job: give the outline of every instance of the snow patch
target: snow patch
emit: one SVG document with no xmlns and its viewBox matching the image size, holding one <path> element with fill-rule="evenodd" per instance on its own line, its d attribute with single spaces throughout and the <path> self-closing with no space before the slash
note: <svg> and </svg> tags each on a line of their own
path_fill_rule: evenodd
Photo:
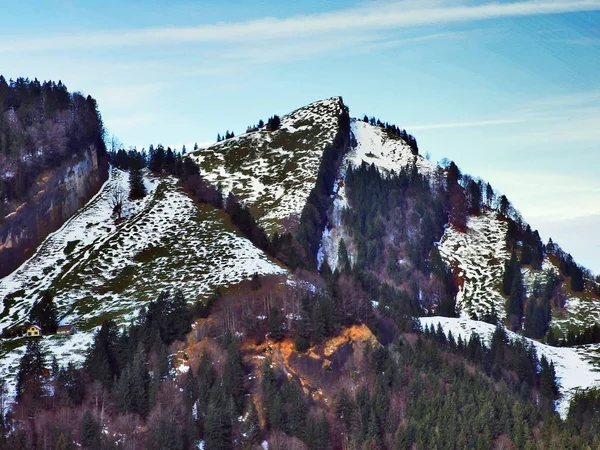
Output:
<svg viewBox="0 0 600 450">
<path fill-rule="evenodd" d="M 543 355 L 554 363 L 558 381 L 560 385 L 561 397 L 557 404 L 557 410 L 563 419 L 567 416 L 570 401 L 576 391 L 600 386 L 600 373 L 586 354 L 593 346 L 563 347 L 552 347 L 524 337 L 507 330 L 508 337 L 513 340 L 522 339 L 534 346 L 539 358 Z M 438 322 L 446 334 L 451 331 L 456 340 L 460 335 L 463 340 L 467 340 L 476 332 L 485 344 L 489 345 L 495 329 L 495 325 L 463 318 L 433 317 L 420 318 L 421 326 L 426 327 L 433 325 L 436 329 Z"/>
<path fill-rule="evenodd" d="M 502 279 L 505 261 L 511 256 L 507 249 L 506 240 L 508 225 L 497 218 L 497 213 L 493 211 L 486 211 L 479 216 L 473 216 L 468 219 L 466 233 L 460 231 L 451 226 L 447 227 L 438 248 L 443 259 L 452 267 L 458 269 L 458 276 L 465 282 L 459 289 L 456 306 L 462 317 L 480 316 L 494 312 L 501 320 L 505 315 L 505 300 L 499 290 L 499 283 Z"/>
</svg>

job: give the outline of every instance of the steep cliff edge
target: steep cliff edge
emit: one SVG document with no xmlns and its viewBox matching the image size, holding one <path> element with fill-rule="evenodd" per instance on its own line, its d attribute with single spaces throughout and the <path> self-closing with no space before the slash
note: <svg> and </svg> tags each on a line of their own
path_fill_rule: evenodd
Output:
<svg viewBox="0 0 600 450">
<path fill-rule="evenodd" d="M 32 80 L 25 78 L 7 80 L 0 74 L 0 278 L 8 275 L 27 259 L 47 235 L 56 230 L 94 195 L 108 177 L 108 162 L 104 140 L 104 129 L 102 119 L 95 99 L 77 92 L 70 93 L 62 82 Z"/>
<path fill-rule="evenodd" d="M 68 219 L 94 196 L 108 177 L 108 162 L 106 153 L 91 147 L 79 154 L 74 155 L 57 168 L 43 172 L 37 179 L 30 191 L 30 199 L 22 204 L 14 211 L 6 216 L 0 226 L 0 277 L 4 277 L 16 269 L 29 257 L 46 236 L 55 231 Z"/>
</svg>

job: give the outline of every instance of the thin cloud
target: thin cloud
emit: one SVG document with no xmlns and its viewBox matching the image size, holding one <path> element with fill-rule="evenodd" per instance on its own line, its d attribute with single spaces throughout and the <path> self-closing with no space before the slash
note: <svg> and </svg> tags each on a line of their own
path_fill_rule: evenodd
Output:
<svg viewBox="0 0 600 450">
<path fill-rule="evenodd" d="M 106 48 L 117 48 L 154 45 L 176 45 L 188 43 L 223 43 L 302 38 L 303 36 L 330 35 L 342 32 L 384 31 L 428 25 L 451 24 L 492 19 L 600 10 L 600 0 L 540 1 L 535 0 L 510 3 L 487 3 L 469 6 L 436 2 L 421 2 L 405 1 L 389 3 L 377 3 L 362 7 L 321 14 L 307 15 L 281 19 L 272 17 L 249 21 L 212 24 L 193 27 L 172 27 L 131 30 L 116 30 L 58 36 L 45 36 L 29 39 L 13 35 L 0 44 L 0 53 L 75 49 Z"/>
<path fill-rule="evenodd" d="M 477 121 L 455 122 L 450 122 L 433 124 L 411 125 L 406 126 L 407 130 L 411 131 L 434 130 L 456 128 L 463 128 L 482 127 L 502 125 L 511 125 L 529 122 L 534 119 L 528 118 L 508 118 L 506 119 L 484 120 Z"/>
</svg>

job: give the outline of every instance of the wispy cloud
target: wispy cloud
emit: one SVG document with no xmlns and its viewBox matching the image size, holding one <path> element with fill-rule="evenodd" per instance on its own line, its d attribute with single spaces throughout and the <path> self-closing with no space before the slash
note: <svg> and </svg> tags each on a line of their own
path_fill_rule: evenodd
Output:
<svg viewBox="0 0 600 450">
<path fill-rule="evenodd" d="M 406 128 L 410 131 L 435 130 L 447 129 L 464 128 L 484 127 L 504 125 L 511 125 L 530 122 L 533 119 L 527 118 L 507 118 L 505 119 L 479 120 L 475 121 L 453 122 L 437 123 L 433 124 L 411 125 L 407 125 Z"/>
<path fill-rule="evenodd" d="M 507 3 L 490 2 L 474 5 L 467 5 L 454 1 L 405 1 L 364 5 L 360 7 L 327 13 L 281 18 L 272 17 L 246 21 L 202 25 L 195 27 L 171 27 L 128 30 L 113 30 L 80 34 L 42 36 L 28 39 L 21 36 L 9 36 L 0 43 L 0 52 L 24 52 L 75 49 L 106 48 L 118 48 L 155 45 L 176 45 L 191 43 L 255 42 L 282 39 L 296 39 L 308 36 L 336 34 L 342 32 L 358 33 L 391 30 L 429 25 L 452 24 L 501 18 L 600 10 L 600 0 L 536 0 Z"/>
<path fill-rule="evenodd" d="M 526 219 L 530 221 L 563 220 L 581 216 L 600 214 L 600 206 L 597 201 L 600 194 L 600 183 L 596 180 L 580 174 L 567 174 L 550 171 L 517 170 L 513 169 L 507 170 L 500 170 L 488 169 L 486 176 L 501 186 L 515 205 L 527 212 Z"/>
<path fill-rule="evenodd" d="M 509 112 L 499 117 L 479 118 L 471 120 L 451 121 L 438 123 L 405 125 L 406 129 L 410 131 L 430 131 L 450 129 L 458 129 L 486 127 L 501 127 L 519 125 L 528 125 L 524 127 L 512 127 L 509 135 L 504 134 L 511 139 L 517 138 L 538 144 L 548 142 L 600 141 L 600 91 L 594 90 L 545 97 L 522 104 L 516 104 Z"/>
</svg>

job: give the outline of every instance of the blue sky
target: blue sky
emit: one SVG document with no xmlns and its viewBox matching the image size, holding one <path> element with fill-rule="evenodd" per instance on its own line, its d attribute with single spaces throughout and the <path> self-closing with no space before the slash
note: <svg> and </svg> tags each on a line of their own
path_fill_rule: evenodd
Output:
<svg viewBox="0 0 600 450">
<path fill-rule="evenodd" d="M 600 146 L 600 0 L 479 1 L 475 0 L 335 1 L 292 2 L 235 0 L 224 2 L 181 0 L 161 1 L 23 0 L 2 5 L 0 16 L 0 72 L 7 77 L 23 76 L 62 80 L 72 90 L 79 90 L 97 98 L 107 129 L 128 146 L 146 147 L 151 143 L 177 146 L 208 142 L 227 129 L 242 133 L 248 125 L 276 113 L 282 114 L 314 100 L 341 94 L 355 116 L 374 115 L 407 129 L 417 137 L 422 153 L 430 153 L 432 160 L 453 159 L 464 171 L 484 178 L 506 195 L 545 239 L 551 236 L 583 264 L 600 274 L 600 179 L 597 175 Z"/>
</svg>

